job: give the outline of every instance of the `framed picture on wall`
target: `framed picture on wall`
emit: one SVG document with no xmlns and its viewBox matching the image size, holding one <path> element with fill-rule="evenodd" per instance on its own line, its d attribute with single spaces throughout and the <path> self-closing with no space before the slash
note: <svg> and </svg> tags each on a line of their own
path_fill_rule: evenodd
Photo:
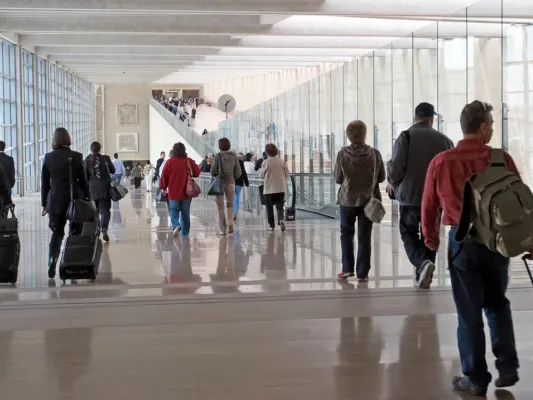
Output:
<svg viewBox="0 0 533 400">
<path fill-rule="evenodd" d="M 134 126 L 138 125 L 138 108 L 137 103 L 120 103 L 122 104 L 117 104 L 116 109 L 116 122 L 118 126 Z"/>
<path fill-rule="evenodd" d="M 116 144 L 117 152 L 121 153 L 126 152 L 139 152 L 138 133 L 117 133 L 116 140 Z"/>
</svg>

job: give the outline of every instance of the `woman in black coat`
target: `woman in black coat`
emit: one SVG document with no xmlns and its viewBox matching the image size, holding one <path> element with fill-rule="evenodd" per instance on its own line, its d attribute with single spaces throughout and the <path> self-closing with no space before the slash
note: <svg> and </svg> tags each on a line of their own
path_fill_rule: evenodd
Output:
<svg viewBox="0 0 533 400">
<path fill-rule="evenodd" d="M 91 200 L 95 201 L 98 210 L 100 214 L 100 226 L 104 242 L 109 242 L 108 229 L 110 220 L 111 200 L 110 194 L 111 180 L 111 175 L 115 173 L 115 168 L 109 156 L 100 154 L 101 146 L 100 142 L 93 142 L 90 147 L 91 153 L 85 160 L 85 168 L 86 174 L 89 180 L 90 192 Z"/>
<path fill-rule="evenodd" d="M 57 128 L 52 139 L 52 145 L 53 151 L 45 155 L 42 168 L 41 179 L 41 193 L 42 215 L 49 214 L 49 227 L 52 232 L 49 248 L 48 274 L 50 279 L 55 278 L 56 266 L 64 236 L 64 229 L 67 222 L 66 214 L 70 203 L 70 185 L 69 170 L 72 169 L 73 195 L 75 199 L 89 199 L 89 193 L 82 154 L 71 150 L 71 138 L 66 128 Z M 74 234 L 81 231 L 81 224 L 70 223 L 70 232 Z"/>
</svg>

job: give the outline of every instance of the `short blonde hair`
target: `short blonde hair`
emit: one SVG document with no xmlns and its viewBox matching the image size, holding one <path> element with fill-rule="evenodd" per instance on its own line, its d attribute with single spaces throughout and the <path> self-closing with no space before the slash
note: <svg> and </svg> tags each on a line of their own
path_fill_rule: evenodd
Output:
<svg viewBox="0 0 533 400">
<path fill-rule="evenodd" d="M 348 138 L 352 144 L 363 144 L 366 136 L 367 130 L 366 124 L 360 120 L 356 120 L 349 123 L 346 129 L 346 134 Z"/>
</svg>

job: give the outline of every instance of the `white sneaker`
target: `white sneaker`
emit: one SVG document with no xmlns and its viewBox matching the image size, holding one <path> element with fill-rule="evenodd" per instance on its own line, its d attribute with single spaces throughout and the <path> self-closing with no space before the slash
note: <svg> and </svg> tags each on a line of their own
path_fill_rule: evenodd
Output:
<svg viewBox="0 0 533 400">
<path fill-rule="evenodd" d="M 434 263 L 427 259 L 420 268 L 418 280 L 414 282 L 416 286 L 421 289 L 426 290 L 430 289 L 434 272 L 435 271 L 435 267 Z"/>
<path fill-rule="evenodd" d="M 174 230 L 173 232 L 173 236 L 174 238 L 178 237 L 181 230 L 181 226 L 178 225 Z"/>
</svg>

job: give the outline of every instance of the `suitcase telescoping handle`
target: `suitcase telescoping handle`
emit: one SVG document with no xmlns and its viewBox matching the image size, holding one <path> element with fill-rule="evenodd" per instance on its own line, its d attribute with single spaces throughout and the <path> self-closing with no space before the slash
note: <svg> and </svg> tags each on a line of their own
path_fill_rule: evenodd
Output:
<svg viewBox="0 0 533 400">
<path fill-rule="evenodd" d="M 533 285 L 533 276 L 529 267 L 528 261 L 532 261 L 533 259 L 533 257 L 529 254 L 527 254 L 523 256 L 522 259 L 523 260 L 527 271 L 530 279 Z"/>
</svg>

